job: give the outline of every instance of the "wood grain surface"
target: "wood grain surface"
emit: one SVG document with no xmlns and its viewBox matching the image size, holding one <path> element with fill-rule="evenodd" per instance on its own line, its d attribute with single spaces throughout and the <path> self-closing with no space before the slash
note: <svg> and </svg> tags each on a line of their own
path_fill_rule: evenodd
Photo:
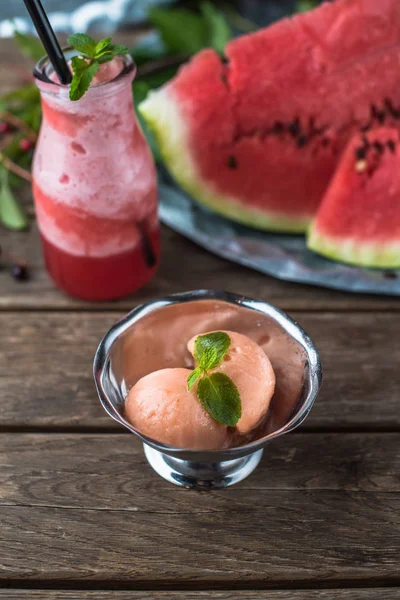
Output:
<svg viewBox="0 0 400 600">
<path fill-rule="evenodd" d="M 0 582 L 24 579 L 38 581 L 105 581 L 167 584 L 171 580 L 177 585 L 200 583 L 266 585 L 276 585 L 284 582 L 355 581 L 398 578 L 400 563 L 400 434 L 360 435 L 293 434 L 269 446 L 260 468 L 242 484 L 222 492 L 199 493 L 173 487 L 155 475 L 145 463 L 140 445 L 132 436 L 108 435 L 30 435 L 0 435 L 0 450 L 2 479 L 0 507 Z"/>
<path fill-rule="evenodd" d="M 165 512 L 187 511 L 221 511 L 224 507 L 224 494 L 189 494 L 173 487 L 154 475 L 145 460 L 141 443 L 132 435 L 88 434 L 2 434 L 0 438 L 0 467 L 2 475 L 0 506 L 24 506 L 99 510 L 114 509 L 132 511 L 157 510 L 160 493 L 168 504 L 164 508 Z M 252 476 L 233 489 L 259 491 L 284 490 L 400 493 L 400 434 L 318 434 L 292 433 L 273 442 L 266 449 L 260 466 Z"/>
<path fill-rule="evenodd" d="M 356 589 L 305 590 L 271 591 L 243 591 L 235 590 L 224 592 L 211 591 L 185 592 L 174 591 L 170 592 L 126 591 L 89 591 L 79 590 L 75 591 L 49 590 L 45 591 L 35 590 L 0 590 L 0 599 L 7 600 L 142 600 L 377 600 L 381 598 L 385 600 L 398 600 L 400 596 L 400 590 L 396 588 L 382 588 Z"/>
<path fill-rule="evenodd" d="M 221 289 L 268 301 L 286 310 L 379 310 L 398 310 L 400 306 L 400 298 L 358 295 L 280 281 L 228 262 L 214 256 L 165 227 L 162 230 L 162 261 L 156 277 L 143 289 L 129 297 L 115 302 L 91 304 L 68 297 L 55 288 L 45 270 L 36 225 L 33 223 L 31 231 L 17 234 L 5 231 L 1 231 L 1 244 L 8 251 L 30 260 L 31 281 L 22 283 L 14 281 L 5 269 L 0 271 L 0 310 L 18 309 L 45 310 L 43 309 L 82 310 L 94 309 L 128 310 L 138 304 L 153 298 L 200 288 Z M 30 194 L 25 190 L 26 202 L 30 201 Z"/>
<path fill-rule="evenodd" d="M 118 425 L 108 417 L 100 405 L 92 382 L 92 360 L 99 341 L 120 315 L 112 313 L 22 313 L 0 313 L 0 396 L 4 399 L 0 419 L 0 425 L 4 427 L 106 427 L 118 429 Z M 312 337 L 320 353 L 324 369 L 324 384 L 320 395 L 305 426 L 324 429 L 359 427 L 396 429 L 400 426 L 399 395 L 399 380 L 393 366 L 400 364 L 400 320 L 396 313 L 291 313 Z"/>
</svg>

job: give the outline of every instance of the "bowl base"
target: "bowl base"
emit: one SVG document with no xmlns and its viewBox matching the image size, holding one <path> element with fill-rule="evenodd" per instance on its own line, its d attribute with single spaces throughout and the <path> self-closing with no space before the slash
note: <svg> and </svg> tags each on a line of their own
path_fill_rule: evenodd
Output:
<svg viewBox="0 0 400 600">
<path fill-rule="evenodd" d="M 211 463 L 199 462 L 194 462 L 175 458 L 156 450 L 144 443 L 144 449 L 145 455 L 149 463 L 156 472 L 162 477 L 173 484 L 190 489 L 207 490 L 224 488 L 239 482 L 251 474 L 258 465 L 261 459 L 263 453 L 262 449 L 244 457 L 228 461 Z"/>
</svg>

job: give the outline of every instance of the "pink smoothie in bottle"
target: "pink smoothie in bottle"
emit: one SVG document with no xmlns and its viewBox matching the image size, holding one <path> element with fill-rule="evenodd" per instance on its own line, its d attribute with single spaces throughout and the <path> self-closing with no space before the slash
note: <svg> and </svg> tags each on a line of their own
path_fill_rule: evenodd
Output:
<svg viewBox="0 0 400 600">
<path fill-rule="evenodd" d="M 35 71 L 36 82 L 41 92 L 43 120 L 34 160 L 33 173 L 33 188 L 37 217 L 47 268 L 54 281 L 61 289 L 75 297 L 90 300 L 102 300 L 122 297 L 142 287 L 154 274 L 159 260 L 159 227 L 157 209 L 157 186 L 155 169 L 151 153 L 136 118 L 133 107 L 132 86 L 135 70 L 131 56 L 122 56 L 102 65 L 91 86 L 81 100 L 73 102 L 69 100 L 69 88 L 57 83 L 47 60 L 40 61 Z"/>
</svg>

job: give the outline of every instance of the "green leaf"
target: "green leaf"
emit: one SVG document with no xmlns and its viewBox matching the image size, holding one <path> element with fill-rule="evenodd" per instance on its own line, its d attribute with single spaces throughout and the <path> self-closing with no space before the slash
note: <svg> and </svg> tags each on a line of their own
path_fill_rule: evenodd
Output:
<svg viewBox="0 0 400 600">
<path fill-rule="evenodd" d="M 97 44 L 95 40 L 86 34 L 78 33 L 69 36 L 67 40 L 68 44 L 73 48 L 82 54 L 90 58 L 95 58 L 96 52 Z"/>
<path fill-rule="evenodd" d="M 296 4 L 296 7 L 295 12 L 306 12 L 313 9 L 314 8 L 318 5 L 318 0 L 298 0 Z"/>
<path fill-rule="evenodd" d="M 189 56 L 194 54 L 206 46 L 209 38 L 207 28 L 207 24 L 203 16 L 194 13 L 184 9 L 172 9 L 172 10 L 156 8 L 152 8 L 149 12 L 149 17 L 151 22 L 159 31 L 163 41 L 169 51 Z"/>
<path fill-rule="evenodd" d="M 130 53 L 138 67 L 146 63 L 162 58 L 168 54 L 167 50 L 163 46 L 163 48 L 141 45 L 130 51 Z"/>
<path fill-rule="evenodd" d="M 36 85 L 32 83 L 21 87 L 11 91 L 7 93 L 0 97 L 0 103 L 15 106 L 24 105 L 28 103 L 40 103 L 40 93 Z"/>
<path fill-rule="evenodd" d="M 231 379 L 223 373 L 217 372 L 209 376 L 204 377 L 198 382 L 197 394 L 201 403 L 204 408 L 214 420 L 226 426 L 235 427 L 241 416 L 242 409 L 239 391 Z"/>
<path fill-rule="evenodd" d="M 229 336 L 224 332 L 214 332 L 209 334 L 198 336 L 195 341 L 194 348 L 194 356 L 199 366 L 206 370 L 212 369 L 216 367 L 221 363 L 229 348 L 231 341 Z"/>
<path fill-rule="evenodd" d="M 222 55 L 228 42 L 232 37 L 232 31 L 227 21 L 222 13 L 213 5 L 209 2 L 204 2 L 200 5 L 200 9 L 205 19 L 209 34 L 209 45 Z"/>
<path fill-rule="evenodd" d="M 199 367 L 198 367 L 192 371 L 187 378 L 188 390 L 190 390 L 197 381 L 202 375 L 203 373 L 203 369 Z"/>
<path fill-rule="evenodd" d="M 15 30 L 14 33 L 14 38 L 21 52 L 27 57 L 32 59 L 36 62 L 45 55 L 45 51 L 39 39 L 32 37 L 26 35 Z"/>
<path fill-rule="evenodd" d="M 72 64 L 74 75 L 71 83 L 69 96 L 72 101 L 76 101 L 82 98 L 82 97 L 89 88 L 94 76 L 98 72 L 99 68 L 98 62 L 88 63 L 84 60 L 78 57 L 73 57 Z"/>
<path fill-rule="evenodd" d="M 127 47 L 119 45 L 112 45 L 107 48 L 101 53 L 96 55 L 96 59 L 100 64 L 111 61 L 115 57 L 120 55 L 124 55 L 130 53 Z"/>
<path fill-rule="evenodd" d="M 97 43 L 95 51 L 96 57 L 100 55 L 102 53 L 110 46 L 112 39 L 111 37 L 107 37 L 109 38 L 105 38 Z"/>
<path fill-rule="evenodd" d="M 12 192 L 8 180 L 8 172 L 4 167 L 0 167 L 0 222 L 7 228 L 13 230 L 24 230 L 28 225 L 28 221 L 25 213 Z"/>
</svg>

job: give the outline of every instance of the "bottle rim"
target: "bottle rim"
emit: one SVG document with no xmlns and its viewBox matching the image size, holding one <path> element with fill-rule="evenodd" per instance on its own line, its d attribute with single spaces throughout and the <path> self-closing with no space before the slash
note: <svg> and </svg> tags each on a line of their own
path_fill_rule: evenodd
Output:
<svg viewBox="0 0 400 600">
<path fill-rule="evenodd" d="M 55 86 L 53 89 L 57 88 L 66 90 L 69 89 L 69 85 L 62 84 L 50 78 L 50 74 L 54 72 L 54 68 L 46 54 L 45 56 L 40 59 L 34 67 L 33 75 L 39 88 L 40 87 L 40 83 Z M 110 80 L 90 86 L 88 93 L 107 87 L 126 78 L 130 75 L 133 81 L 136 74 L 136 65 L 131 55 L 126 54 L 119 56 L 123 62 L 123 67 L 121 70 L 115 77 Z M 79 52 L 70 47 L 66 47 L 62 49 L 65 58 L 67 62 L 75 56 L 80 56 Z"/>
</svg>

